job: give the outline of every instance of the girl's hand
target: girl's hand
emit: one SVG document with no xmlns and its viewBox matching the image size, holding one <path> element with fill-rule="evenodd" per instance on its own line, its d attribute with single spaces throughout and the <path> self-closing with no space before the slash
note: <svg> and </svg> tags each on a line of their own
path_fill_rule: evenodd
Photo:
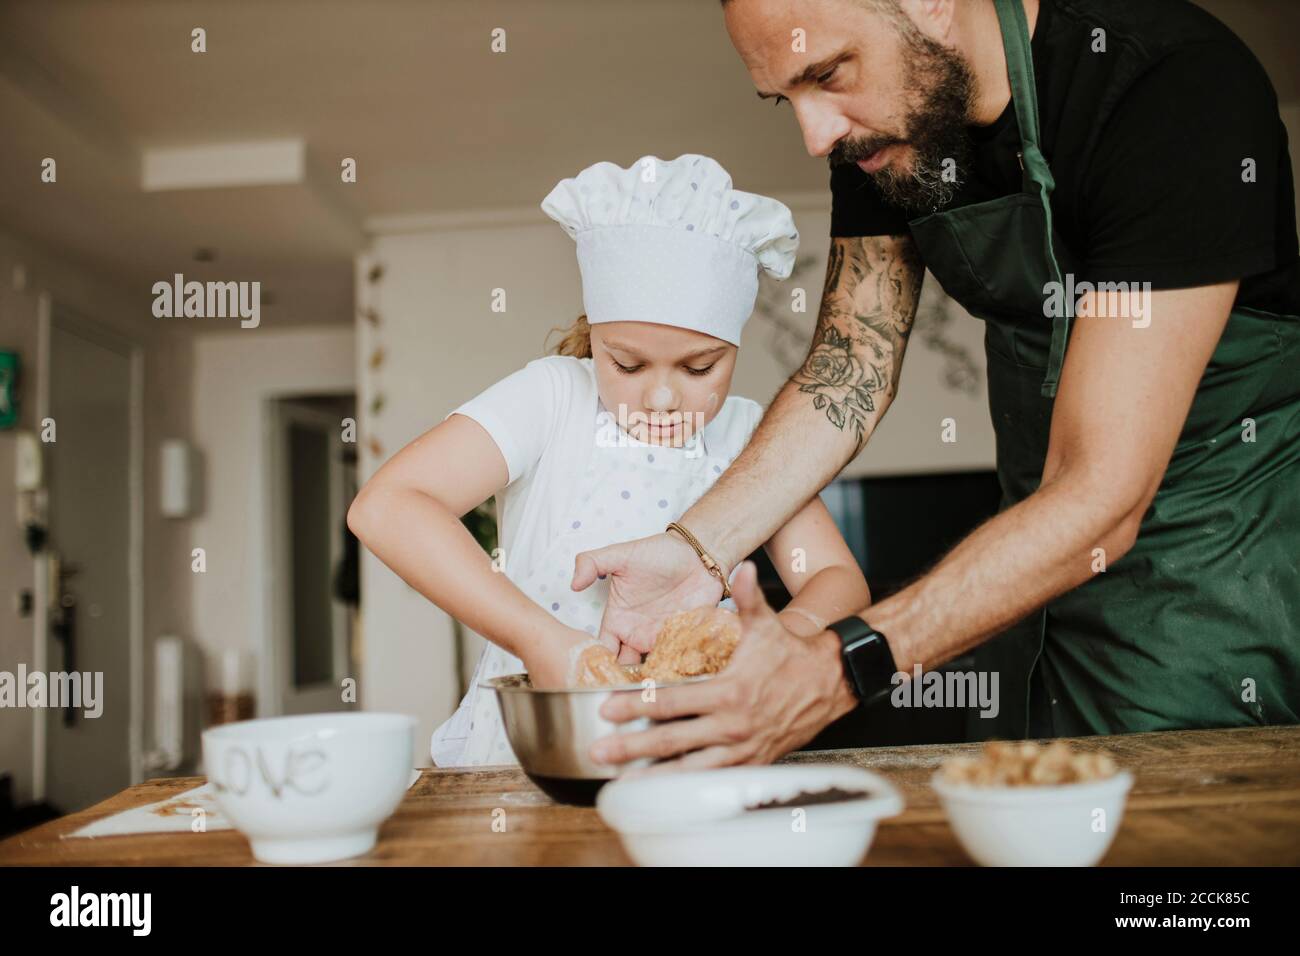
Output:
<svg viewBox="0 0 1300 956">
<path fill-rule="evenodd" d="M 555 633 L 547 636 L 533 654 L 524 659 L 532 685 L 544 689 L 558 689 L 582 686 L 599 686 L 626 682 L 630 680 L 610 649 L 586 633 L 572 628 L 560 627 Z"/>
</svg>

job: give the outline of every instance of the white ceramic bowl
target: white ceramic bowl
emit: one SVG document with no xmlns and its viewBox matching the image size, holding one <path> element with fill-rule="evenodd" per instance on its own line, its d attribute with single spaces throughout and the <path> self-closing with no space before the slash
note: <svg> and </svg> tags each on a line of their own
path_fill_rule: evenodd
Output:
<svg viewBox="0 0 1300 956">
<path fill-rule="evenodd" d="M 363 712 L 317 714 L 245 721 L 213 727 L 202 734 L 203 758 L 216 801 L 235 827 L 249 838 L 254 856 L 262 862 L 303 864 L 341 859 L 365 853 L 374 846 L 379 826 L 398 806 L 410 781 L 415 720 L 407 715 Z"/>
<path fill-rule="evenodd" d="M 1120 827 L 1127 794 L 1134 780 L 1129 772 L 1121 772 L 1109 778 L 1093 782 L 1048 786 L 987 787 L 956 784 L 944 780 L 939 772 L 931 780 L 960 843 L 977 863 L 987 866 L 1091 866 L 1103 859 Z"/>
<path fill-rule="evenodd" d="M 879 776 L 849 765 L 798 765 L 741 767 L 620 779 L 604 787 L 597 799 L 597 810 L 604 822 L 618 832 L 625 850 L 637 864 L 649 866 L 851 866 L 860 863 L 872 841 L 879 819 L 900 813 L 904 802 L 895 788 Z M 823 791 L 832 788 L 869 792 L 866 798 L 798 807 L 746 811 L 747 807 L 764 802 L 788 800 L 801 792 Z"/>
</svg>

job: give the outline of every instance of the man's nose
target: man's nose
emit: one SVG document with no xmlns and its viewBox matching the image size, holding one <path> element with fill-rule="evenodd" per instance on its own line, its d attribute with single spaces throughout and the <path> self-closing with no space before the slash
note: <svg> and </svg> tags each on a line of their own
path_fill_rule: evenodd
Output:
<svg viewBox="0 0 1300 956">
<path fill-rule="evenodd" d="M 849 134 L 851 127 L 849 121 L 835 109 L 805 99 L 795 106 L 795 114 L 803 135 L 807 152 L 812 156 L 819 157 L 828 155 L 837 142 Z"/>
</svg>

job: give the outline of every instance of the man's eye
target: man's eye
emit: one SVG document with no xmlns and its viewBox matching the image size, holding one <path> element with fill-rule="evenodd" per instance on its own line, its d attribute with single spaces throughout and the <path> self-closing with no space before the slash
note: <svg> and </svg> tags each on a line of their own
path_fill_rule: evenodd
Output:
<svg viewBox="0 0 1300 956">
<path fill-rule="evenodd" d="M 716 364 L 716 362 L 702 369 L 687 366 L 687 370 L 689 374 L 700 376 L 706 375 L 713 369 Z"/>
<path fill-rule="evenodd" d="M 782 95 L 777 94 L 773 99 L 774 105 L 778 106 L 783 102 L 788 102 L 788 99 Z"/>
<path fill-rule="evenodd" d="M 623 374 L 632 374 L 640 370 L 643 367 L 640 365 L 629 367 L 623 365 L 616 360 L 611 360 L 616 368 Z"/>
<path fill-rule="evenodd" d="M 817 83 L 820 85 L 827 83 L 834 77 L 838 67 L 832 67 L 827 73 L 817 77 Z"/>
</svg>

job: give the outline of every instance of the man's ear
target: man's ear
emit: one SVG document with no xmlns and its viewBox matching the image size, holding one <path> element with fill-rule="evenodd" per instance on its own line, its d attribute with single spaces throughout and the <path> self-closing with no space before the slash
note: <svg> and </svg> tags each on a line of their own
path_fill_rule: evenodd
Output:
<svg viewBox="0 0 1300 956">
<path fill-rule="evenodd" d="M 951 42 L 951 34 L 954 24 L 957 2 L 971 2 L 971 0 L 899 0 L 900 7 L 922 33 L 934 40 L 946 44 Z"/>
</svg>

